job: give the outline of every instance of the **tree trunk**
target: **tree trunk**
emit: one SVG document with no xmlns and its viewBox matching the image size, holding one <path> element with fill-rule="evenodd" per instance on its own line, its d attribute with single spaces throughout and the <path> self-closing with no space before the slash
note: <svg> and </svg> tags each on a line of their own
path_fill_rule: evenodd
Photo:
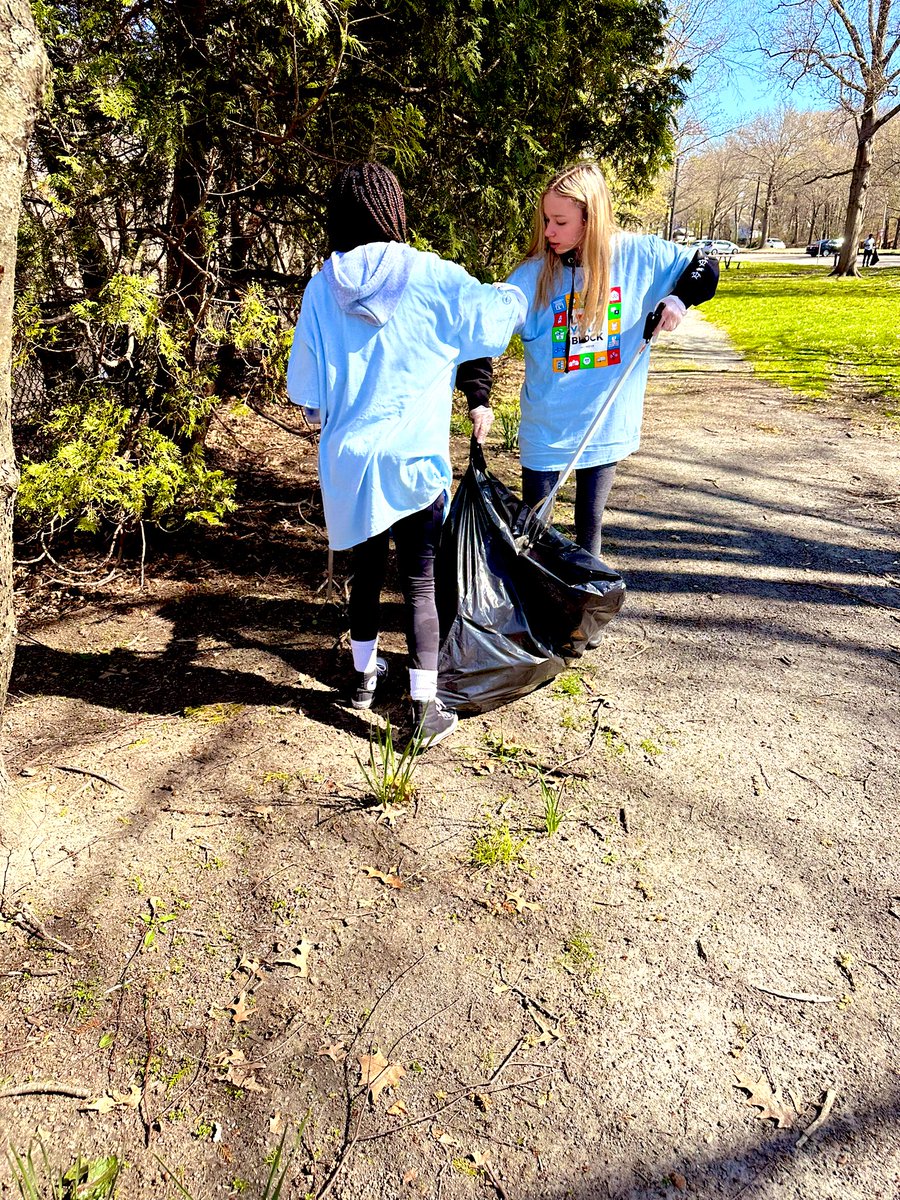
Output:
<svg viewBox="0 0 900 1200">
<path fill-rule="evenodd" d="M 27 142 L 49 66 L 33 22 L 28 0 L 0 0 L 0 78 L 3 82 L 3 102 L 0 106 L 0 716 L 5 703 L 15 648 L 15 621 L 12 573 L 12 521 L 18 478 L 11 435 L 11 367 L 13 299 L 17 231 Z M 8 778 L 0 758 L 0 793 L 7 791 Z"/>
<path fill-rule="evenodd" d="M 833 274 L 837 276 L 859 276 L 857 264 L 858 248 L 861 237 L 866 195 L 872 162 L 872 142 L 875 131 L 873 110 L 867 110 L 861 115 L 857 146 L 851 177 L 850 189 L 843 233 L 843 242 Z"/>
</svg>

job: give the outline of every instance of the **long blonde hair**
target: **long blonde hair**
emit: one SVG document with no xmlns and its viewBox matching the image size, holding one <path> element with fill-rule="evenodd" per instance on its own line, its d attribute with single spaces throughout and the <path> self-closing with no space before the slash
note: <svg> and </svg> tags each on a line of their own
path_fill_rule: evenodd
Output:
<svg viewBox="0 0 900 1200">
<path fill-rule="evenodd" d="M 583 270 L 582 302 L 584 330 L 589 329 L 603 314 L 609 292 L 611 248 L 611 238 L 617 227 L 607 185 L 599 165 L 595 161 L 585 160 L 566 167 L 556 174 L 542 192 L 536 211 L 532 239 L 527 252 L 528 258 L 540 258 L 542 262 L 538 278 L 535 300 L 536 307 L 541 308 L 550 303 L 553 289 L 560 279 L 560 260 L 546 242 L 543 205 L 545 197 L 551 192 L 574 201 L 582 210 L 585 220 L 584 237 L 579 247 L 580 263 Z"/>
</svg>

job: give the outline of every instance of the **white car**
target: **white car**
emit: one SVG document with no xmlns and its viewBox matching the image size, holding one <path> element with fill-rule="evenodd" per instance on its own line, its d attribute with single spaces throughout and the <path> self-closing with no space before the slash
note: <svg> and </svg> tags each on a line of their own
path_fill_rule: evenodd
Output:
<svg viewBox="0 0 900 1200">
<path fill-rule="evenodd" d="M 786 249 L 786 245 L 784 241 L 779 238 L 770 237 L 766 239 L 765 246 L 766 248 L 775 249 Z"/>
<path fill-rule="evenodd" d="M 716 257 L 730 257 L 740 253 L 740 248 L 732 241 L 725 239 L 701 239 L 692 243 L 693 248 L 703 249 L 706 253 Z"/>
</svg>

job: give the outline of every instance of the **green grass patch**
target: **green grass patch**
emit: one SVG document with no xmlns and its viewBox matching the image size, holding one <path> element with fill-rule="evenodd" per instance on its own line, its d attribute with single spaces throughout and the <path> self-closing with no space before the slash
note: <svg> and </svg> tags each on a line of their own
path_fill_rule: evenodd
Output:
<svg viewBox="0 0 900 1200">
<path fill-rule="evenodd" d="M 738 350 L 746 356 L 760 375 L 815 400 L 837 395 L 845 388 L 850 398 L 875 397 L 896 401 L 900 396 L 900 268 L 883 268 L 859 278 L 834 278 L 828 275 L 829 264 L 743 264 L 740 270 L 722 271 L 718 295 L 702 308 L 705 315 L 728 332 Z"/>
</svg>

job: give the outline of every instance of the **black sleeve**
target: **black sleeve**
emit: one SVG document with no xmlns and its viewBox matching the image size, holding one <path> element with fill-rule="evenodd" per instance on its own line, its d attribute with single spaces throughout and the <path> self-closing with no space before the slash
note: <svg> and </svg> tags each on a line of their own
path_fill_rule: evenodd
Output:
<svg viewBox="0 0 900 1200">
<path fill-rule="evenodd" d="M 719 278 L 719 264 L 717 258 L 705 254 L 702 250 L 698 250 L 688 266 L 683 272 L 672 290 L 672 294 L 678 297 L 686 307 L 698 305 L 711 298 L 715 293 Z"/>
<path fill-rule="evenodd" d="M 493 374 L 493 360 L 489 357 L 459 363 L 457 370 L 455 386 L 466 396 L 469 410 L 481 406 L 490 407 L 490 396 Z"/>
</svg>

